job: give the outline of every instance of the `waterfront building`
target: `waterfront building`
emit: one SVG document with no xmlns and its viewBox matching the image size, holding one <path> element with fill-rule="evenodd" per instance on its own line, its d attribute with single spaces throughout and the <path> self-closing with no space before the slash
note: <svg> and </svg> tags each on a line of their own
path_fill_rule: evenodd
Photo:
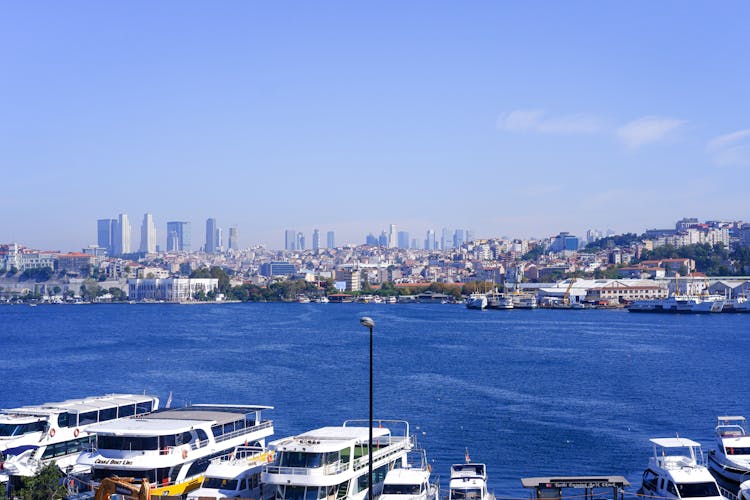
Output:
<svg viewBox="0 0 750 500">
<path fill-rule="evenodd" d="M 229 228 L 228 243 L 228 250 L 239 250 L 238 237 L 238 228 L 235 226 Z"/>
<path fill-rule="evenodd" d="M 312 247 L 313 251 L 317 252 L 319 250 L 320 246 L 320 238 L 319 231 L 316 227 L 313 231 L 312 240 Z"/>
<path fill-rule="evenodd" d="M 285 232 L 285 250 L 290 251 L 296 250 L 296 238 L 297 232 L 292 229 L 286 229 Z"/>
<path fill-rule="evenodd" d="M 112 255 L 114 252 L 114 232 L 118 221 L 114 219 L 99 219 L 97 222 L 97 244 L 98 246 L 106 249 L 107 254 Z"/>
<path fill-rule="evenodd" d="M 93 255 L 85 253 L 72 252 L 70 253 L 57 255 L 56 259 L 57 265 L 57 269 L 87 275 L 91 267 L 95 263 L 95 258 Z"/>
<path fill-rule="evenodd" d="M 336 270 L 336 281 L 343 282 L 345 283 L 345 291 L 353 291 L 355 292 L 361 290 L 361 274 L 359 270 Z"/>
<path fill-rule="evenodd" d="M 335 246 L 334 231 L 328 231 L 327 234 L 327 248 L 331 249 L 335 248 Z"/>
<path fill-rule="evenodd" d="M 150 300 L 172 302 L 189 301 L 194 299 L 195 295 L 201 292 L 207 293 L 218 290 L 218 279 L 214 278 L 171 278 L 163 279 L 159 278 L 149 279 L 137 279 L 128 279 L 128 296 L 130 300 Z"/>
<path fill-rule="evenodd" d="M 113 244 L 113 255 L 120 256 L 131 252 L 131 228 L 127 214 L 121 213 L 115 222 Z"/>
<path fill-rule="evenodd" d="M 141 236 L 140 251 L 146 253 L 156 253 L 156 231 L 152 214 L 146 213 L 144 216 L 141 227 Z"/>
<path fill-rule="evenodd" d="M 296 267 L 293 263 L 275 261 L 261 264 L 259 270 L 259 274 L 266 277 L 279 276 L 291 276 L 296 274 Z"/>
<path fill-rule="evenodd" d="M 167 252 L 189 252 L 191 248 L 191 238 L 190 223 L 182 221 L 171 221 L 167 223 Z"/>
<path fill-rule="evenodd" d="M 217 223 L 215 218 L 209 218 L 206 222 L 206 237 L 204 249 L 205 253 L 217 253 L 219 249 L 220 245 L 220 233 L 218 228 Z"/>
</svg>

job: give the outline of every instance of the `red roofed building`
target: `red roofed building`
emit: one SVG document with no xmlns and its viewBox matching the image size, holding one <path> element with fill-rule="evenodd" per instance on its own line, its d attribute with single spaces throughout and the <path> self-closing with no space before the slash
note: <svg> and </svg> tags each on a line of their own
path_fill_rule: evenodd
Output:
<svg viewBox="0 0 750 500">
<path fill-rule="evenodd" d="M 57 256 L 57 269 L 73 272 L 79 272 L 88 273 L 89 267 L 94 264 L 94 255 L 76 252 L 65 254 L 61 254 Z"/>
</svg>

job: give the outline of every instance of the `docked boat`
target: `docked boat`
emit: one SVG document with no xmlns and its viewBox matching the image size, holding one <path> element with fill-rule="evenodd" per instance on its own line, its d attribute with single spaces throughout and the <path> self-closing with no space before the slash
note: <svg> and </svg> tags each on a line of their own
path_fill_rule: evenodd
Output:
<svg viewBox="0 0 750 500">
<path fill-rule="evenodd" d="M 637 300 L 631 303 L 627 308 L 629 312 L 678 313 L 715 313 L 722 312 L 725 302 L 725 297 L 718 295 L 682 295 L 673 295 L 665 299 L 651 299 Z"/>
<path fill-rule="evenodd" d="M 487 295 L 487 309 L 495 309 L 506 310 L 514 308 L 514 303 L 512 297 L 502 293 L 494 292 Z"/>
<path fill-rule="evenodd" d="M 162 410 L 140 417 L 99 424 L 86 430 L 96 437 L 95 447 L 91 451 L 82 453 L 77 463 L 92 468 L 91 479 L 95 484 L 107 477 L 117 476 L 148 480 L 151 495 L 183 495 L 199 487 L 211 460 L 231 452 L 239 445 L 265 446 L 265 438 L 274 434 L 272 421 L 262 419 L 261 412 L 273 408 L 268 406 L 226 405 L 209 404 Z"/>
<path fill-rule="evenodd" d="M 8 481 L 10 476 L 33 476 L 39 467 L 54 462 L 63 471 L 84 472 L 89 468 L 75 465 L 80 452 L 89 446 L 91 438 L 87 434 L 89 428 L 99 423 L 136 415 L 142 416 L 157 409 L 160 400 L 156 396 L 125 394 L 103 395 L 3 410 L 0 414 L 0 482 Z"/>
<path fill-rule="evenodd" d="M 679 499 L 724 500 L 715 479 L 703 464 L 703 458 L 699 443 L 688 439 L 676 437 L 674 438 L 655 438 L 650 440 L 653 445 L 654 454 L 649 460 L 648 466 L 643 474 L 640 494 L 663 499 Z"/>
<path fill-rule="evenodd" d="M 750 313 L 750 302 L 745 296 L 739 296 L 741 297 L 730 298 L 726 300 L 722 312 L 739 313 Z"/>
<path fill-rule="evenodd" d="M 432 476 L 431 468 L 427 460 L 425 450 L 420 448 L 410 451 L 403 466 L 394 468 L 387 473 L 383 483 L 383 487 L 379 500 L 440 500 L 439 485 L 437 478 Z"/>
<path fill-rule="evenodd" d="M 737 496 L 739 500 L 750 500 L 750 479 L 740 484 Z"/>
<path fill-rule="evenodd" d="M 731 482 L 738 484 L 750 478 L 750 436 L 746 432 L 746 419 L 742 416 L 720 416 L 715 430 L 716 436 L 716 448 L 711 450 L 708 455 L 708 467 L 715 474 Z"/>
<path fill-rule="evenodd" d="M 486 308 L 488 304 L 487 296 L 485 294 L 477 292 L 470 294 L 465 303 L 468 309 L 473 309 L 482 310 Z"/>
<path fill-rule="evenodd" d="M 211 460 L 206 471 L 202 482 L 199 488 L 188 493 L 186 500 L 198 500 L 204 498 L 251 498 L 261 500 L 270 498 L 268 492 L 264 495 L 260 476 L 263 469 L 273 458 L 273 453 L 262 447 L 239 446 L 231 452 Z"/>
<path fill-rule="evenodd" d="M 341 426 L 324 427 L 271 442 L 268 446 L 275 452 L 274 463 L 266 467 L 261 477 L 264 488 L 272 488 L 274 500 L 321 499 L 333 499 L 362 500 L 368 496 L 369 450 L 369 426 L 367 420 L 349 420 Z M 412 449 L 414 444 L 407 421 L 378 420 L 372 429 L 373 449 L 373 494 L 380 494 L 386 474 L 397 466 L 403 467 L 408 451 Z"/>
<path fill-rule="evenodd" d="M 521 309 L 534 309 L 538 307 L 537 299 L 535 295 L 526 293 L 512 293 L 511 296 L 513 303 L 514 308 Z"/>
<path fill-rule="evenodd" d="M 494 500 L 496 496 L 488 491 L 487 484 L 486 464 L 470 462 L 467 452 L 467 459 L 466 463 L 452 465 L 450 475 L 448 500 Z"/>
</svg>

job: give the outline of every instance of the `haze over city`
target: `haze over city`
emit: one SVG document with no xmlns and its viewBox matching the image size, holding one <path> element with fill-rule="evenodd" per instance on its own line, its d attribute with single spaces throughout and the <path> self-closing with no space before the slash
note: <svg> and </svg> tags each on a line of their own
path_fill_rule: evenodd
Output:
<svg viewBox="0 0 750 500">
<path fill-rule="evenodd" d="M 564 230 L 581 236 L 588 227 L 627 233 L 669 226 L 682 217 L 746 220 L 750 157 L 749 5 L 745 2 L 699 3 L 667 2 L 590 3 L 420 2 L 353 3 L 29 2 L 3 4 L 0 16 L 1 105 L 0 144 L 4 215 L 0 220 L 0 242 L 17 242 L 37 248 L 75 250 L 96 242 L 96 220 L 128 213 L 135 225 L 146 212 L 154 214 L 159 244 L 164 246 L 166 221 L 191 221 L 197 241 L 207 218 L 214 216 L 222 227 L 239 227 L 241 247 L 260 243 L 283 249 L 284 229 L 335 231 L 337 243 L 363 243 L 364 235 L 388 229 L 390 223 L 423 239 L 425 229 L 468 228 L 477 236 L 547 237 Z"/>
</svg>

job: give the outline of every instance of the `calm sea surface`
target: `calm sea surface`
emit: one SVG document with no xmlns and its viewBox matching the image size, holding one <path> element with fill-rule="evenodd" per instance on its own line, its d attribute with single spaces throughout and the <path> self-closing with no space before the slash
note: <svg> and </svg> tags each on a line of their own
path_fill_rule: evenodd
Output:
<svg viewBox="0 0 750 500">
<path fill-rule="evenodd" d="M 353 418 L 368 418 L 368 332 L 358 321 L 362 315 L 375 319 L 375 418 L 408 419 L 445 485 L 451 463 L 462 461 L 467 447 L 473 460 L 487 463 L 491 488 L 502 497 L 527 497 L 518 478 L 542 475 L 622 474 L 637 485 L 651 451 L 648 438 L 678 435 L 701 441 L 706 452 L 711 447 L 716 415 L 750 415 L 750 315 L 638 315 L 621 311 L 471 311 L 456 305 L 229 304 L 184 306 L 179 305 L 0 306 L 0 408 L 115 392 L 145 392 L 160 395 L 163 404 L 172 390 L 175 403 L 232 403 L 272 405 L 277 438 Z"/>
</svg>

